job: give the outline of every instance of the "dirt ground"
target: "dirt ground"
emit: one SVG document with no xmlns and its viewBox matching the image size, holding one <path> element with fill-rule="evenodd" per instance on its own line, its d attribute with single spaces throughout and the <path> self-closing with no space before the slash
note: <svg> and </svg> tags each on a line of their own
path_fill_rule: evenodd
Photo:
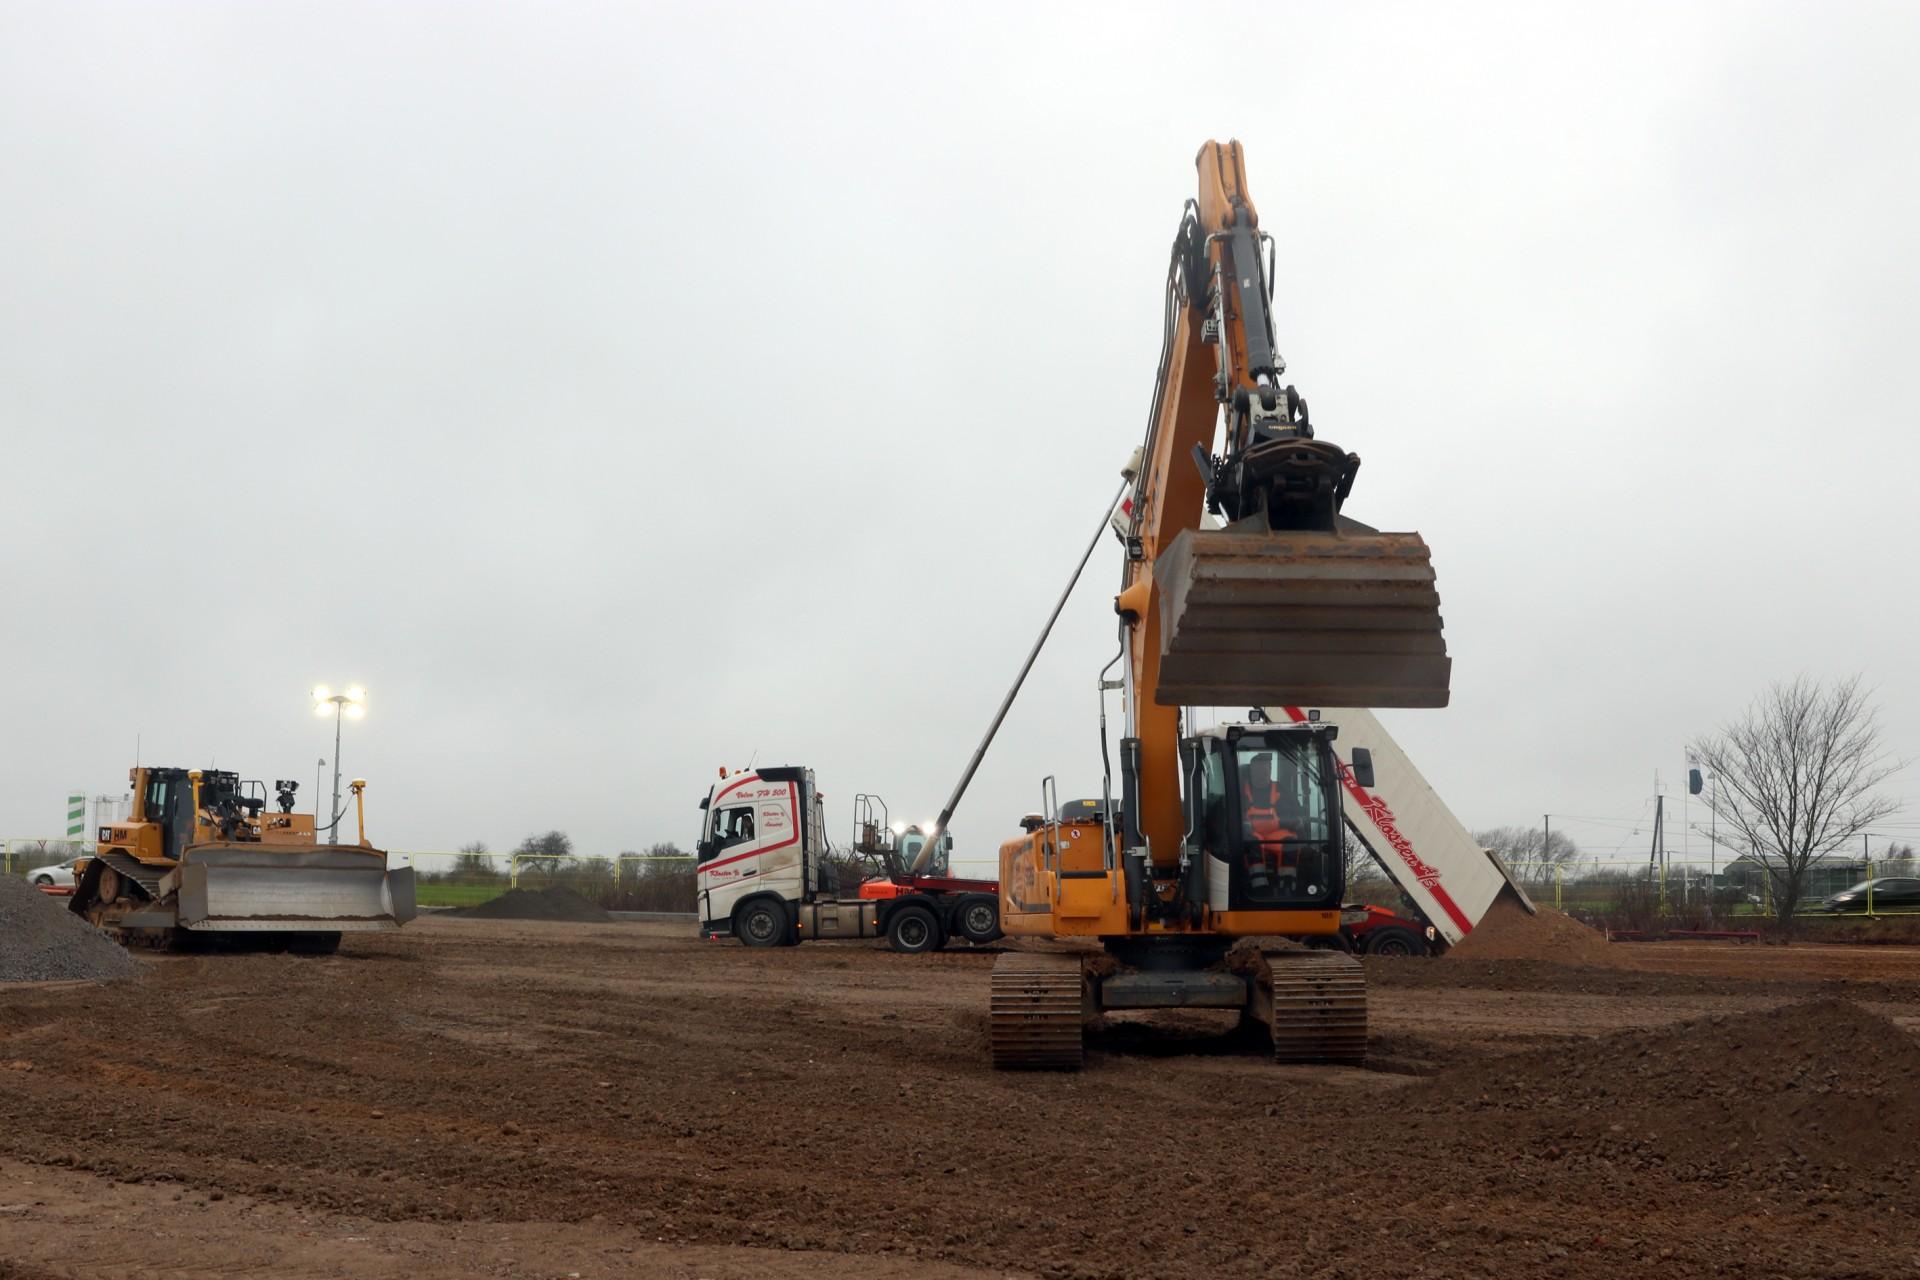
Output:
<svg viewBox="0 0 1920 1280">
<path fill-rule="evenodd" d="M 1105 1028 L 1080 1075 L 999 1075 L 988 1069 L 984 1012 L 991 955 L 964 951 L 909 958 L 851 943 L 764 952 L 697 940 L 679 926 L 425 919 L 394 935 L 349 937 L 339 956 L 153 956 L 133 983 L 0 986 L 0 1280 L 174 1275 L 627 1277 L 916 1276 L 1690 1277 L 1904 1277 L 1920 1273 L 1920 1135 L 1860 1128 L 1889 1087 L 1911 1093 L 1920 1046 L 1920 949 L 1656 944 L 1589 968 L 1520 960 L 1372 960 L 1373 1068 L 1285 1068 L 1199 1017 Z"/>
</svg>

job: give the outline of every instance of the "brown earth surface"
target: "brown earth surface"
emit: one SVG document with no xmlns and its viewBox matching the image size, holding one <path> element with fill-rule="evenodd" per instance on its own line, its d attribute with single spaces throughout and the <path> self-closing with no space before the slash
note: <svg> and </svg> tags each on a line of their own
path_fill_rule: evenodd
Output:
<svg viewBox="0 0 1920 1280">
<path fill-rule="evenodd" d="M 1538 905 L 1531 912 L 1503 891 L 1469 935 L 1450 950 L 1455 958 L 1498 960 L 1530 959 L 1589 965 L 1614 963 L 1619 954 L 1602 933 L 1548 906 Z"/>
<path fill-rule="evenodd" d="M 144 956 L 136 981 L 0 988 L 0 1280 L 143 1275 L 684 1277 L 874 1275 L 1465 1277 L 1910 1276 L 1920 1272 L 1920 1167 L 1909 1154 L 1920 1007 L 1920 949 L 1666 945 L 1631 949 L 1629 968 L 1486 959 L 1370 960 L 1375 1069 L 1277 1068 L 1255 1047 L 1202 1018 L 1129 1019 L 1096 1032 L 1079 1075 L 1000 1075 L 987 1068 L 984 1008 L 992 948 L 909 958 L 855 943 L 760 951 L 696 940 L 682 927 L 429 919 L 391 935 L 350 935 L 338 956 Z"/>
</svg>

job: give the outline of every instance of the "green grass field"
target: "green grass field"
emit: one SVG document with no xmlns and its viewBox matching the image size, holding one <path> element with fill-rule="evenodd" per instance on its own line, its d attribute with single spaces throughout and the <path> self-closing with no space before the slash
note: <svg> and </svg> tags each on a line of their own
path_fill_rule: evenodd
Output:
<svg viewBox="0 0 1920 1280">
<path fill-rule="evenodd" d="M 438 883 L 418 882 L 415 889 L 416 903 L 423 907 L 451 907 L 476 905 L 490 900 L 506 891 L 507 885 L 502 881 L 490 883 Z"/>
</svg>

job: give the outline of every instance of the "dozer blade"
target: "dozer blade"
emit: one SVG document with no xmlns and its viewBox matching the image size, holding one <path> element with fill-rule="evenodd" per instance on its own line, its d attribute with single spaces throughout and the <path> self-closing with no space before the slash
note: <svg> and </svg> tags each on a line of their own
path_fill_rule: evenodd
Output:
<svg viewBox="0 0 1920 1280">
<path fill-rule="evenodd" d="M 1448 703 L 1450 669 L 1428 547 L 1417 533 L 1248 532 L 1229 530 L 1183 530 L 1154 566 L 1161 607 L 1162 656 L 1156 702 L 1167 705 L 1223 706 L 1292 705 L 1378 707 L 1442 707 Z"/>
<path fill-rule="evenodd" d="M 345 846 L 323 846 L 294 850 L 265 843 L 200 846 L 189 849 L 180 868 L 179 924 L 194 931 L 311 931 L 352 932 L 396 929 L 415 914 L 413 872 L 410 867 L 388 871 L 384 853 Z"/>
</svg>

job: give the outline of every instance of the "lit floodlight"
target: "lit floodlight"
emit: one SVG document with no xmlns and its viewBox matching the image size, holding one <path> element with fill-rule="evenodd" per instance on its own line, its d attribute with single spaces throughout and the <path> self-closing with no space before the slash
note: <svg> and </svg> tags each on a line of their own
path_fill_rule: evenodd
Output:
<svg viewBox="0 0 1920 1280">
<path fill-rule="evenodd" d="M 345 717 L 357 720 L 363 718 L 365 714 L 365 705 L 358 703 L 349 703 L 344 708 Z"/>
<path fill-rule="evenodd" d="M 366 702 L 366 693 L 363 687 L 356 685 L 348 687 L 344 695 L 349 703 L 357 704 Z"/>
<path fill-rule="evenodd" d="M 330 687 L 324 684 L 315 687 L 312 691 L 312 698 L 318 704 L 328 703 L 332 697 Z"/>
<path fill-rule="evenodd" d="M 330 700 L 316 703 L 314 707 L 314 714 L 318 717 L 324 718 L 327 714 L 332 714 L 334 709 Z"/>
</svg>

